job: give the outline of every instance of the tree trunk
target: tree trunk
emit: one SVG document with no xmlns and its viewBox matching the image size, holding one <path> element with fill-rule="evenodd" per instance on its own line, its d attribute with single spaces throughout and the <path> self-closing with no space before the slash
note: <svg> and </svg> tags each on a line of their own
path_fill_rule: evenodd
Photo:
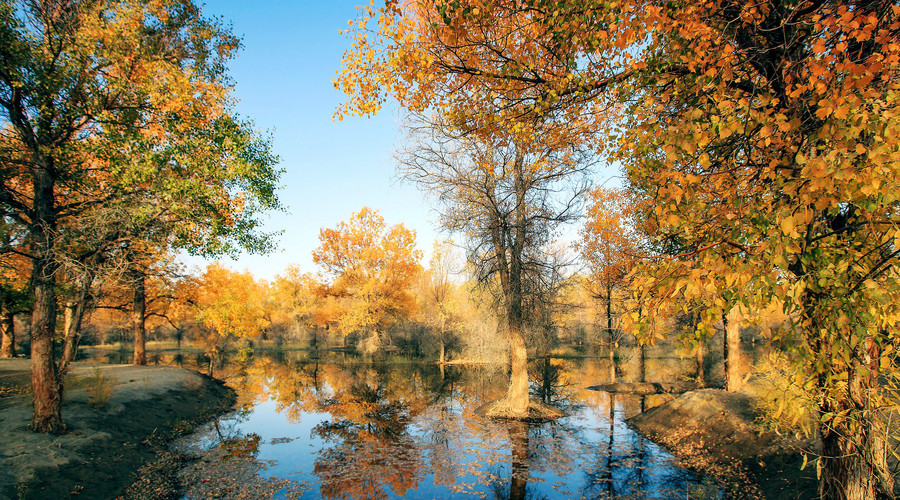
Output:
<svg viewBox="0 0 900 500">
<path fill-rule="evenodd" d="M 31 381 L 32 385 L 33 407 L 32 429 L 37 432 L 61 433 L 64 429 L 61 412 L 61 397 L 62 385 L 58 375 L 55 357 L 53 340 L 56 318 L 56 300 L 53 280 L 54 264 L 47 259 L 35 259 L 36 277 L 34 288 L 34 307 L 32 318 L 31 366 L 32 370 Z"/>
<path fill-rule="evenodd" d="M 870 335 L 852 354 L 851 365 L 847 371 L 849 397 L 840 399 L 827 398 L 825 407 L 820 409 L 819 429 L 823 445 L 822 468 L 819 489 L 821 498 L 847 500 L 880 499 L 893 499 L 894 481 L 887 462 L 888 454 L 888 431 L 883 424 L 882 417 L 873 403 L 873 395 L 879 390 L 880 350 Z M 833 420 L 822 423 L 821 415 L 827 413 L 837 413 L 853 408 L 858 418 L 843 420 L 837 423 Z M 823 375 L 820 379 L 820 388 L 826 390 Z"/>
<path fill-rule="evenodd" d="M 607 488 L 607 498 L 615 498 L 613 475 L 614 463 L 615 412 L 615 393 L 610 392 L 609 394 L 609 438 L 607 448 L 607 455 L 606 468 L 601 477 L 606 482 Z"/>
<path fill-rule="evenodd" d="M 704 356 L 705 350 L 704 345 L 701 341 L 697 347 L 695 353 L 696 357 L 697 371 L 697 383 L 699 387 L 705 387 L 705 375 Z"/>
<path fill-rule="evenodd" d="M 705 364 L 704 360 L 705 354 L 705 346 L 702 339 L 698 339 L 698 344 L 695 352 L 697 368 L 697 383 L 699 387 L 705 387 Z M 693 315 L 692 325 L 693 335 L 696 335 L 697 326 L 700 320 L 700 314 L 699 312 Z"/>
<path fill-rule="evenodd" d="M 645 344 L 641 343 L 640 346 L 639 362 L 640 378 L 640 382 L 646 382 L 646 348 Z"/>
<path fill-rule="evenodd" d="M 615 383 L 616 379 L 615 362 L 615 353 L 616 343 L 614 338 L 612 317 L 611 312 L 612 301 L 611 296 L 611 287 L 607 286 L 606 302 L 607 324 L 608 341 L 609 345 L 608 349 L 609 367 L 609 383 Z"/>
<path fill-rule="evenodd" d="M 93 280 L 93 276 L 84 276 L 81 281 L 77 299 L 73 302 L 71 301 L 66 304 L 65 317 L 65 339 L 62 356 L 60 362 L 60 376 L 64 376 L 67 373 L 69 364 L 74 361 L 77 353 L 77 349 L 80 338 L 81 326 L 87 304 L 89 291 Z"/>
<path fill-rule="evenodd" d="M 842 425 L 840 430 L 831 425 L 821 424 L 819 429 L 822 436 L 823 457 L 822 470 L 819 487 L 820 497 L 824 499 L 857 500 L 884 499 L 893 499 L 892 491 L 893 479 L 888 472 L 887 455 L 883 438 L 874 434 L 884 432 L 871 422 L 864 421 L 859 423 L 860 428 L 852 438 L 843 434 L 849 426 Z M 891 484 L 891 490 L 884 486 L 884 482 Z M 879 481 L 879 476 L 885 479 Z"/>
<path fill-rule="evenodd" d="M 723 359 L 724 357 L 725 387 L 726 391 L 731 392 L 735 392 L 740 390 L 742 383 L 740 369 L 740 323 L 738 320 L 738 307 L 734 306 L 729 312 L 727 316 L 723 316 L 723 324 L 725 332 Z"/>
<path fill-rule="evenodd" d="M 507 284 L 505 288 L 507 309 L 507 324 L 509 331 L 511 376 L 509 389 L 506 398 L 512 415 L 527 416 L 529 401 L 527 365 L 527 351 L 523 334 L 523 278 L 522 255 L 525 243 L 526 225 L 526 207 L 523 163 L 524 153 L 517 149 L 514 163 L 516 200 L 512 243 L 509 252 Z"/>
<path fill-rule="evenodd" d="M 36 165 L 33 173 L 34 199 L 34 216 L 29 229 L 34 255 L 32 272 L 33 302 L 31 333 L 31 376 L 33 407 L 32 429 L 36 432 L 60 433 L 65 430 L 61 415 L 62 393 L 62 382 L 58 376 L 55 359 L 53 339 L 56 327 L 56 312 L 55 273 L 58 266 L 52 254 L 55 228 L 54 183 L 50 158 L 44 158 L 43 164 Z"/>
<path fill-rule="evenodd" d="M 209 377 L 213 378 L 214 376 L 214 360 L 216 355 L 213 351 L 208 354 L 209 363 L 208 364 L 208 373 Z"/>
<path fill-rule="evenodd" d="M 443 332 L 441 335 L 440 341 L 439 358 L 439 362 L 441 365 L 445 364 L 446 360 L 445 359 L 445 343 L 443 337 Z"/>
<path fill-rule="evenodd" d="M 16 356 L 15 347 L 15 337 L 14 314 L 4 308 L 2 312 L 2 317 L 0 317 L 0 331 L 2 331 L 2 339 L 0 339 L 0 358 L 10 358 Z"/>
<path fill-rule="evenodd" d="M 64 325 L 63 329 L 64 335 L 64 340 L 63 351 L 60 358 L 60 367 L 59 372 L 61 376 L 65 376 L 69 363 L 74 360 L 75 354 L 74 346 L 76 342 L 74 337 L 75 333 L 75 328 L 73 327 L 76 304 L 74 300 L 68 300 L 63 307 L 64 311 Z"/>
<path fill-rule="evenodd" d="M 137 269 L 134 273 L 133 321 L 134 341 L 134 349 L 133 364 L 141 366 L 146 364 L 146 342 L 145 319 L 146 307 L 145 274 L 141 271 Z"/>
<path fill-rule="evenodd" d="M 510 359 L 511 368 L 510 383 L 506 398 L 510 410 L 513 415 L 527 416 L 528 412 L 529 397 L 528 386 L 527 361 L 527 352 L 524 339 L 522 332 L 521 324 L 509 325 Z"/>
</svg>

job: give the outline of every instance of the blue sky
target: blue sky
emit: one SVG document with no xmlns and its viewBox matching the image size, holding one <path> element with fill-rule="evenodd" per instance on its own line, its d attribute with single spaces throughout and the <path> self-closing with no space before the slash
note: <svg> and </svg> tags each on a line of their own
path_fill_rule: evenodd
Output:
<svg viewBox="0 0 900 500">
<path fill-rule="evenodd" d="M 315 271 L 310 252 L 317 247 L 320 227 L 333 227 L 366 205 L 378 210 L 389 225 L 401 223 L 416 231 L 418 248 L 424 252 L 423 264 L 427 264 L 434 240 L 446 236 L 437 229 L 437 217 L 429 200 L 413 186 L 395 180 L 393 154 L 399 139 L 399 114 L 395 108 L 385 108 L 374 118 L 348 118 L 334 123 L 332 115 L 345 96 L 333 87 L 332 79 L 350 42 L 346 36 L 338 34 L 357 13 L 356 7 L 361 0 L 261 0 L 211 0 L 204 7 L 204 15 L 218 17 L 232 25 L 233 32 L 243 39 L 243 49 L 230 66 L 235 85 L 238 113 L 255 121 L 258 128 L 272 134 L 274 151 L 280 158 L 284 171 L 280 198 L 288 208 L 287 213 L 276 213 L 265 219 L 265 228 L 270 231 L 282 231 L 277 252 L 266 256 L 245 255 L 236 260 L 222 258 L 222 263 L 236 270 L 248 269 L 258 278 L 271 279 L 291 264 L 299 264 L 304 271 Z M 597 179 L 617 184 L 617 168 L 609 168 L 597 171 Z M 563 229 L 563 239 L 576 238 L 576 227 Z M 206 261 L 189 257 L 184 260 L 190 265 L 205 266 Z"/>
<path fill-rule="evenodd" d="M 266 230 L 283 230 L 277 252 L 264 256 L 244 256 L 236 260 L 222 258 L 222 263 L 237 270 L 248 269 L 259 278 L 270 279 L 294 262 L 306 271 L 315 271 L 310 252 L 317 246 L 320 227 L 332 227 L 366 205 L 379 210 L 388 224 L 402 223 L 416 231 L 418 247 L 428 255 L 435 238 L 441 236 L 430 221 L 437 219 L 425 198 L 414 186 L 395 181 L 392 156 L 398 137 L 398 113 L 387 108 L 374 118 L 346 118 L 340 122 L 332 122 L 333 111 L 343 100 L 344 94 L 333 88 L 332 79 L 350 40 L 338 33 L 356 13 L 357 1 L 280 1 L 212 0 L 204 6 L 204 15 L 222 18 L 243 41 L 243 49 L 230 64 L 239 114 L 254 121 L 259 129 L 271 131 L 274 151 L 280 156 L 284 172 L 280 197 L 289 210 L 266 218 Z M 204 266 L 205 261 L 187 257 L 188 264 Z"/>
</svg>

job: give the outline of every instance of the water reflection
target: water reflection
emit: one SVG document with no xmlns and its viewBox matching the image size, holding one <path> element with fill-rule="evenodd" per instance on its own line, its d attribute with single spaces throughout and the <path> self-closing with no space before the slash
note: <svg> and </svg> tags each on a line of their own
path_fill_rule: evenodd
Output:
<svg viewBox="0 0 900 500">
<path fill-rule="evenodd" d="M 666 452 L 626 427 L 624 419 L 665 400 L 666 396 L 644 397 L 588 391 L 582 387 L 605 382 L 609 361 L 542 359 L 531 365 L 532 396 L 568 411 L 569 417 L 541 425 L 486 420 L 474 414 L 476 407 L 505 393 L 507 377 L 503 368 L 422 365 L 413 363 L 375 364 L 300 359 L 289 353 L 276 358 L 258 354 L 246 363 L 226 365 L 223 369 L 238 394 L 240 411 L 224 419 L 220 425 L 229 428 L 230 436 L 217 436 L 215 427 L 192 438 L 210 448 L 229 441 L 234 450 L 267 464 L 259 473 L 309 484 L 302 498 L 498 498 L 684 498 L 702 489 L 707 498 L 718 493 L 692 474 L 675 467 Z M 639 376 L 639 362 L 630 370 L 627 361 L 620 365 Z"/>
<path fill-rule="evenodd" d="M 320 481 L 320 491 L 323 498 L 388 498 L 389 491 L 402 496 L 421 481 L 420 466 L 422 459 L 418 448 L 408 429 L 412 417 L 409 405 L 402 401 L 388 398 L 382 386 L 373 387 L 363 383 L 355 383 L 350 387 L 321 402 L 320 409 L 330 414 L 332 418 L 315 426 L 312 433 L 327 444 L 318 451 L 313 471 Z"/>
<path fill-rule="evenodd" d="M 512 464 L 510 485 L 508 498 L 511 500 L 525 500 L 526 494 L 528 480 L 529 444 L 529 433 L 528 424 L 521 422 L 508 422 L 507 427 L 512 449 Z"/>
</svg>

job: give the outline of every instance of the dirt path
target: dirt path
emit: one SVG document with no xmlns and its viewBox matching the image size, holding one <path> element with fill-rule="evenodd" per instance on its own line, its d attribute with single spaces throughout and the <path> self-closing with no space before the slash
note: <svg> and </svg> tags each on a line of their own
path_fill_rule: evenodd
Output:
<svg viewBox="0 0 900 500">
<path fill-rule="evenodd" d="M 36 434 L 30 431 L 31 400 L 27 390 L 30 373 L 29 361 L 24 359 L 0 359 L 0 451 L 0 498 L 69 498 L 75 495 L 93 499 L 114 498 L 122 494 L 126 487 L 138 478 L 136 473 L 144 463 L 155 458 L 157 452 L 167 441 L 228 408 L 233 404 L 233 391 L 211 379 L 187 370 L 170 367 L 138 367 L 130 365 L 98 365 L 76 362 L 68 378 L 62 416 L 69 430 L 63 435 Z M 161 492 L 161 498 L 171 493 Z"/>
<path fill-rule="evenodd" d="M 716 389 L 704 389 L 685 393 L 668 402 L 629 419 L 628 424 L 654 441 L 663 445 L 685 466 L 713 476 L 724 484 L 727 498 L 769 499 L 815 498 L 818 493 L 813 454 L 807 467 L 802 472 L 803 451 L 814 451 L 817 441 L 794 439 L 763 430 L 755 423 L 756 416 L 751 407 L 752 395 L 745 393 L 730 393 Z"/>
</svg>

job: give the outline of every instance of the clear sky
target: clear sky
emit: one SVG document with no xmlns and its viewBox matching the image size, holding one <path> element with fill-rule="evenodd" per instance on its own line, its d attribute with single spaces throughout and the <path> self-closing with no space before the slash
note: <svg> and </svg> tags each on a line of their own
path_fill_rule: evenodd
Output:
<svg viewBox="0 0 900 500">
<path fill-rule="evenodd" d="M 332 80 L 350 40 L 338 33 L 356 13 L 357 0 L 299 0 L 210 0 L 204 7 L 204 15 L 219 17 L 231 25 L 235 34 L 242 37 L 243 49 L 230 64 L 239 114 L 255 121 L 258 128 L 272 134 L 274 152 L 279 155 L 284 172 L 280 197 L 289 212 L 266 217 L 266 230 L 283 230 L 276 253 L 263 256 L 244 256 L 237 260 L 222 258 L 222 263 L 237 270 L 249 269 L 258 278 L 270 279 L 294 262 L 305 271 L 314 271 L 310 253 L 318 246 L 318 235 L 320 227 L 332 227 L 364 206 L 379 210 L 388 224 L 402 223 L 417 232 L 418 248 L 429 255 L 434 238 L 441 237 L 431 222 L 437 219 L 425 197 L 415 187 L 395 180 L 392 155 L 398 138 L 398 113 L 385 108 L 376 118 L 348 118 L 332 123 L 332 112 L 345 96 L 333 87 Z M 187 257 L 188 264 L 204 266 L 203 260 Z"/>
<path fill-rule="evenodd" d="M 350 42 L 346 36 L 338 34 L 357 13 L 356 7 L 362 0 L 211 0 L 204 7 L 204 15 L 218 17 L 231 25 L 235 34 L 242 37 L 243 49 L 230 64 L 239 114 L 255 121 L 258 128 L 272 133 L 274 153 L 279 154 L 284 172 L 280 197 L 287 208 L 287 213 L 276 213 L 265 219 L 265 229 L 282 232 L 277 252 L 264 256 L 246 255 L 236 260 L 222 258 L 222 263 L 236 270 L 248 269 L 258 278 L 271 279 L 291 264 L 299 264 L 304 271 L 315 271 L 310 254 L 318 245 L 319 228 L 336 226 L 364 206 L 378 209 L 389 225 L 401 223 L 416 231 L 418 248 L 424 252 L 426 266 L 434 240 L 446 236 L 438 230 L 431 201 L 414 186 L 395 180 L 393 154 L 399 139 L 399 115 L 396 109 L 384 108 L 376 118 L 348 117 L 338 123 L 332 120 L 333 111 L 344 99 L 344 94 L 333 87 L 332 79 Z M 206 261 L 189 257 L 184 260 L 191 265 L 204 266 Z M 608 179 L 615 171 L 598 172 L 598 179 Z M 565 239 L 574 238 L 576 228 L 567 228 Z"/>
</svg>

